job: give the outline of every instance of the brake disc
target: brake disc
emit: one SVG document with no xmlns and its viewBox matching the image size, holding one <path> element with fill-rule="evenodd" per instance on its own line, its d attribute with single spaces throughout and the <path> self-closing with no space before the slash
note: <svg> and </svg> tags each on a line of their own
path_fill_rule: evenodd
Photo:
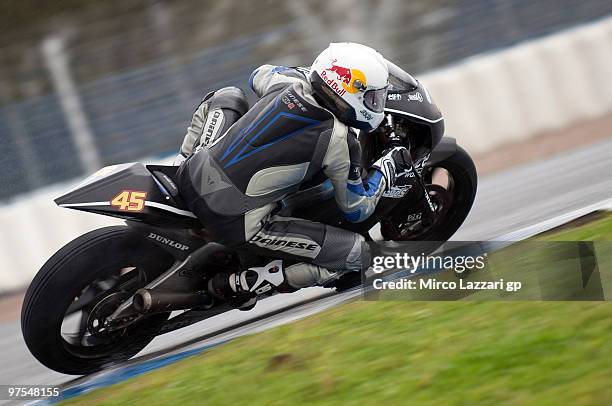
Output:
<svg viewBox="0 0 612 406">
<path fill-rule="evenodd" d="M 435 217 L 432 222 L 430 218 L 417 217 L 413 220 L 408 221 L 407 216 L 403 214 L 389 218 L 381 222 L 381 233 L 385 239 L 400 241 L 403 240 L 414 240 L 434 226 L 439 220 L 445 216 L 452 202 L 452 196 L 448 190 L 439 185 L 433 184 L 428 184 L 426 188 L 436 210 Z M 405 217 L 406 220 L 399 220 Z"/>
</svg>

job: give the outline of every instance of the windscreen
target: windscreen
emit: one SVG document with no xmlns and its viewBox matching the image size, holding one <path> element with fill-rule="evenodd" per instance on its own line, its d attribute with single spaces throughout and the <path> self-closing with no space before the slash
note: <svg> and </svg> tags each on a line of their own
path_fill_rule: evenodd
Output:
<svg viewBox="0 0 612 406">
<path fill-rule="evenodd" d="M 392 62 L 388 60 L 386 60 L 387 65 L 389 70 L 389 77 L 390 89 L 388 90 L 394 91 L 398 91 L 405 90 L 410 91 L 415 90 L 418 86 L 418 82 L 408 73 Z"/>
</svg>

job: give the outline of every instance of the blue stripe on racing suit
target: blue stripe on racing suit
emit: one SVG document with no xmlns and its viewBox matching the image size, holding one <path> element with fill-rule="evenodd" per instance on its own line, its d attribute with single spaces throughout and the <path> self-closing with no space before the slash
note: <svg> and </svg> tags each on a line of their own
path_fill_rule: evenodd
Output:
<svg viewBox="0 0 612 406">
<path fill-rule="evenodd" d="M 348 190 L 360 196 L 371 197 L 375 195 L 379 188 L 382 180 L 383 176 L 381 172 L 376 169 L 372 175 L 367 179 L 367 183 L 365 183 L 365 188 L 363 182 L 356 184 L 347 183 Z"/>
</svg>

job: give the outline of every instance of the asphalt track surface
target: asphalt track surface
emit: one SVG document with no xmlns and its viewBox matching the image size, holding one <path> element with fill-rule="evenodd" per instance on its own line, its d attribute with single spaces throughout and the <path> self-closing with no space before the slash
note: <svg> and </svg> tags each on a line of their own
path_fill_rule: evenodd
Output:
<svg viewBox="0 0 612 406">
<path fill-rule="evenodd" d="M 475 204 L 469 217 L 453 239 L 466 241 L 491 239 L 605 199 L 612 198 L 612 138 L 586 147 L 565 152 L 547 159 L 519 166 L 481 178 Z M 250 312 L 233 311 L 157 338 L 128 365 L 150 367 L 147 360 L 165 358 L 170 354 L 196 352 L 239 336 L 259 331 L 313 314 L 342 302 L 357 295 L 349 293 L 329 296 L 327 289 L 312 288 L 288 295 L 278 295 L 262 301 Z M 29 353 L 23 342 L 18 321 L 0 324 L 0 384 L 23 384 L 72 385 L 88 381 L 52 371 L 39 364 Z M 307 304 L 295 307 L 291 305 L 310 300 Z M 279 312 L 284 306 L 290 309 Z M 322 295 L 327 295 L 321 299 L 316 299 Z"/>
</svg>

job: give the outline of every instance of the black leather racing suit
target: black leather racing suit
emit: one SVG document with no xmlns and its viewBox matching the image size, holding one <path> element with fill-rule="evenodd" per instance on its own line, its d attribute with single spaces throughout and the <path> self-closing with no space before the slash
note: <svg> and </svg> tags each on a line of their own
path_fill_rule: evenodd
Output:
<svg viewBox="0 0 612 406">
<path fill-rule="evenodd" d="M 372 170 L 366 179 L 362 179 L 359 165 L 361 161 L 359 144 L 354 133 L 315 101 L 305 70 L 265 65 L 253 72 L 249 83 L 260 99 L 245 113 L 244 95 L 238 88 L 225 88 L 207 96 L 199 107 L 201 120 L 194 118 L 183 143 L 181 153 L 189 158 L 181 166 L 179 173 L 180 190 L 190 208 L 219 242 L 236 247 L 245 244 L 257 247 L 270 257 L 293 259 L 293 265 L 284 268 L 286 280 L 294 289 L 321 284 L 340 271 L 359 271 L 361 267 L 362 243 L 364 239 L 361 235 L 327 225 L 296 218 L 287 218 L 275 214 L 279 200 L 297 191 L 300 185 L 322 172 L 333 184 L 336 202 L 349 221 L 357 222 L 366 219 L 373 211 L 386 186 L 386 180 L 379 171 Z"/>
</svg>

